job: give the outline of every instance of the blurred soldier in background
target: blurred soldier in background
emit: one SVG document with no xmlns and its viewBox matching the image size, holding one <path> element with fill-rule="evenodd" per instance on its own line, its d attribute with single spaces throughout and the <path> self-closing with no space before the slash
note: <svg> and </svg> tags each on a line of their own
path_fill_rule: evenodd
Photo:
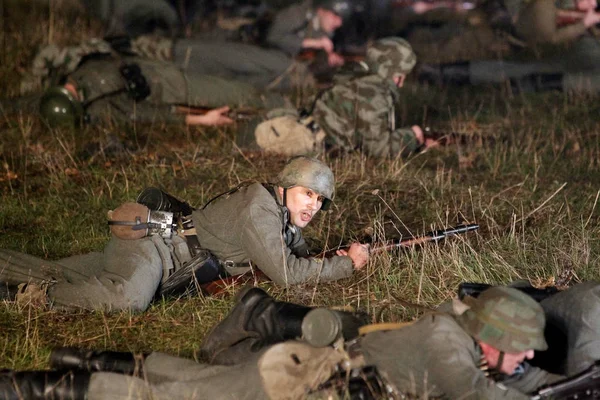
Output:
<svg viewBox="0 0 600 400">
<path fill-rule="evenodd" d="M 337 75 L 333 86 L 317 95 L 307 115 L 295 116 L 291 115 L 275 117 L 260 124 L 254 132 L 254 136 L 242 131 L 238 133 L 238 143 L 250 149 L 254 146 L 266 151 L 276 152 L 290 155 L 322 151 L 343 152 L 359 151 L 374 157 L 396 157 L 400 155 L 407 155 L 422 148 L 435 145 L 435 141 L 425 138 L 422 129 L 418 126 L 403 128 L 398 126 L 398 116 L 396 108 L 400 94 L 398 89 L 402 87 L 407 74 L 412 70 L 416 62 L 416 57 L 411 47 L 405 40 L 398 38 L 386 38 L 378 40 L 368 47 L 364 69 L 360 72 L 353 71 L 351 75 Z M 306 138 L 303 146 L 299 141 L 300 137 Z"/>
<path fill-rule="evenodd" d="M 600 14 L 595 11 L 597 4 L 596 0 L 565 0 L 557 3 L 544 0 L 535 0 L 527 2 L 507 2 L 507 7 L 515 22 L 515 35 L 529 45 L 514 57 L 503 61 L 491 60 L 480 60 L 469 63 L 432 65 L 423 65 L 420 74 L 420 79 L 440 84 L 479 84 L 492 83 L 499 84 L 509 82 L 514 89 L 526 91 L 561 90 L 588 93 L 598 93 L 600 89 L 600 44 L 596 36 L 596 24 L 600 22 Z"/>
<path fill-rule="evenodd" d="M 190 23 L 196 14 L 206 2 L 201 0 L 130 0 L 126 1 L 104 0 L 81 0 L 89 13 L 103 22 L 105 26 L 105 36 L 116 36 L 125 35 L 134 38 L 141 35 L 154 33 L 163 35 L 168 37 L 187 36 L 191 33 Z"/>
</svg>

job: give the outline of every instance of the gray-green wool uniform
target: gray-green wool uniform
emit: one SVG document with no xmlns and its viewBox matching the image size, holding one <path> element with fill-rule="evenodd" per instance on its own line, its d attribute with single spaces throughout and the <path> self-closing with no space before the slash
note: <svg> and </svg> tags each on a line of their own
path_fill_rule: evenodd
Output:
<svg viewBox="0 0 600 400">
<path fill-rule="evenodd" d="M 205 74 L 247 83 L 259 88 L 267 88 L 271 85 L 281 89 L 286 89 L 295 83 L 286 81 L 284 85 L 275 85 L 277 79 L 286 77 L 294 60 L 280 49 L 259 47 L 254 45 L 229 41 L 221 41 L 195 39 L 181 39 L 176 41 L 173 48 L 174 62 L 182 67 L 187 74 Z M 222 90 L 227 91 L 227 85 Z"/>
<path fill-rule="evenodd" d="M 552 342 L 553 337 L 548 339 L 551 347 L 547 352 L 553 357 L 552 346 L 560 346 L 566 350 L 564 359 L 560 359 L 559 371 L 569 376 L 579 373 L 586 369 L 600 359 L 600 282 L 586 282 L 559 293 L 541 302 L 547 318 L 547 325 L 559 332 L 557 344 Z M 562 355 L 564 352 L 555 352 Z"/>
<path fill-rule="evenodd" d="M 49 298 L 55 306 L 68 308 L 73 307 L 89 309 L 144 311 L 153 299 L 163 276 L 168 276 L 168 271 L 179 267 L 191 258 L 188 247 L 184 240 L 176 236 L 168 240 L 155 236 L 134 240 L 124 240 L 113 236 L 102 252 L 95 252 L 71 257 L 55 261 L 50 261 L 13 251 L 0 250 L 0 282 L 15 284 L 26 282 L 41 283 L 49 283 L 48 294 Z"/>
<path fill-rule="evenodd" d="M 318 37 L 329 36 L 320 29 L 316 15 L 311 0 L 306 0 L 298 4 L 294 4 L 278 12 L 275 17 L 269 29 L 266 39 L 267 45 L 282 50 L 290 56 L 295 57 L 302 49 L 302 41 L 307 38 L 320 38 Z"/>
<path fill-rule="evenodd" d="M 251 263 L 279 285 L 296 284 L 313 279 L 324 280 L 334 280 L 348 277 L 353 273 L 352 260 L 346 256 L 336 256 L 322 260 L 308 257 L 308 249 L 299 229 L 289 226 L 289 217 L 287 209 L 281 206 L 281 199 L 273 195 L 261 184 L 255 183 L 219 197 L 202 209 L 193 212 L 193 220 L 201 246 L 209 250 L 221 260 L 240 264 Z M 249 266 L 227 267 L 229 273 L 235 275 L 249 271 Z"/>
<path fill-rule="evenodd" d="M 383 78 L 375 73 L 349 79 L 344 82 L 338 83 L 323 93 L 316 102 L 313 115 L 318 124 L 322 127 L 326 134 L 326 146 L 330 148 L 351 151 L 359 150 L 370 156 L 381 157 L 395 157 L 401 154 L 405 155 L 414 151 L 419 146 L 411 128 L 397 128 L 396 106 L 399 96 L 398 89 L 391 80 Z"/>
<path fill-rule="evenodd" d="M 511 376 L 500 382 L 488 378 L 480 368 L 482 353 L 480 348 L 473 338 L 462 328 L 452 315 L 443 313 L 432 313 L 421 318 L 412 325 L 396 330 L 372 333 L 362 338 L 361 345 L 367 364 L 375 365 L 382 374 L 402 393 L 408 393 L 419 397 L 474 400 L 511 399 L 525 400 L 531 398 L 525 394 L 543 385 L 562 378 L 525 363 Z"/>
<path fill-rule="evenodd" d="M 265 106 L 264 96 L 252 86 L 245 83 L 202 74 L 184 73 L 172 63 L 145 59 L 136 57 L 122 60 L 112 58 L 87 60 L 67 78 L 75 84 L 84 104 L 88 103 L 87 112 L 92 119 L 105 118 L 112 118 L 118 121 L 171 122 L 184 122 L 186 115 L 174 113 L 174 105 L 182 105 L 204 107 L 215 107 L 229 105 L 233 108 L 243 106 L 260 108 Z M 150 87 L 150 95 L 143 100 L 135 102 L 124 89 L 124 80 L 118 69 L 123 62 L 137 64 Z"/>
</svg>

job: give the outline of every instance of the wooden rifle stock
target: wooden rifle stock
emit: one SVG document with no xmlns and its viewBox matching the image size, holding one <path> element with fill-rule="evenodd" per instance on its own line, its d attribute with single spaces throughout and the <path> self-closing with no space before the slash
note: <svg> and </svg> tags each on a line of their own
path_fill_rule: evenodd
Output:
<svg viewBox="0 0 600 400">
<path fill-rule="evenodd" d="M 239 286 L 243 286 L 251 282 L 255 283 L 268 281 L 270 280 L 261 270 L 254 270 L 238 275 L 230 276 L 200 285 L 201 290 L 204 295 L 215 296 L 221 295 L 231 288 Z"/>
<path fill-rule="evenodd" d="M 386 251 L 390 251 L 397 248 L 410 248 L 422 245 L 429 242 L 439 242 L 447 237 L 465 233 L 479 229 L 479 224 L 469 224 L 467 225 L 460 225 L 446 229 L 432 231 L 425 234 L 425 235 L 403 239 L 394 239 L 371 247 L 370 252 L 373 253 Z M 338 249 L 346 249 L 350 246 L 344 246 L 339 248 L 330 250 L 323 252 L 317 256 L 319 258 L 330 257 L 335 255 Z"/>
</svg>

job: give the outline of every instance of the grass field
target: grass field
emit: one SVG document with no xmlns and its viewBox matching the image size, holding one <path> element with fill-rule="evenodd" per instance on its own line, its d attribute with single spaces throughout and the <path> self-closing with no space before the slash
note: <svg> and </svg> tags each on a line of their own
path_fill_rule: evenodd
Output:
<svg viewBox="0 0 600 400">
<path fill-rule="evenodd" d="M 372 232 L 378 240 L 464 223 L 480 223 L 479 232 L 452 239 L 433 247 L 377 255 L 364 270 L 348 280 L 282 289 L 266 283 L 262 286 L 278 298 L 310 305 L 352 306 L 371 313 L 374 322 L 408 320 L 423 312 L 405 302 L 432 307 L 453 296 L 460 281 L 503 283 L 527 278 L 540 285 L 569 281 L 574 282 L 600 278 L 600 135 L 599 122 L 600 98 L 559 93 L 513 94 L 503 88 L 443 89 L 420 87 L 412 83 L 404 90 L 402 117 L 406 125 L 417 124 L 495 139 L 441 148 L 405 159 L 377 160 L 354 154 L 326 159 L 337 177 L 335 204 L 329 212 L 323 213 L 304 231 L 313 248 L 330 248 Z M 246 180 L 271 181 L 286 160 L 281 157 L 243 152 L 232 147 L 233 129 L 205 129 L 140 125 L 88 127 L 80 131 L 46 130 L 34 115 L 13 115 L 0 117 L 0 248 L 16 250 L 49 259 L 101 250 L 109 238 L 105 212 L 133 199 L 145 186 L 158 186 L 197 207 L 228 188 Z M 65 312 L 9 303 L 0 304 L 0 368 L 25 369 L 46 368 L 50 349 L 64 345 L 127 351 L 160 351 L 193 358 L 209 328 L 227 314 L 233 294 L 218 298 L 191 297 L 155 303 L 146 313 Z M 50 10 L 40 4 L 27 8 L 27 2 L 5 1 L 1 45 L 0 87 L 5 97 L 17 96 L 20 82 L 38 45 L 50 43 L 71 44 L 98 33 L 100 28 L 65 3 L 56 0 Z M 127 144 L 128 152 L 116 155 L 101 151 L 113 137 Z M 101 150 L 89 157 L 91 147 Z"/>
</svg>

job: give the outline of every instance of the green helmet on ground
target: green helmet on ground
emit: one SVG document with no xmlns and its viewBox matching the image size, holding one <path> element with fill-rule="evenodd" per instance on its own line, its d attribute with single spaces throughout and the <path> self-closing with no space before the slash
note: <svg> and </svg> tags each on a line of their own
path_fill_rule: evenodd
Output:
<svg viewBox="0 0 600 400">
<path fill-rule="evenodd" d="M 530 350 L 546 350 L 548 347 L 544 337 L 545 317 L 542 307 L 531 297 L 517 289 L 503 286 L 497 286 L 486 290 L 470 303 L 470 308 L 458 317 L 458 322 L 471 336 L 480 341 L 488 344 L 506 353 L 515 354 Z"/>
<path fill-rule="evenodd" d="M 368 47 L 366 57 L 366 61 L 369 66 L 370 70 L 387 79 L 392 79 L 394 75 L 403 74 L 408 74 L 413 68 L 417 61 L 416 56 L 410 44 L 402 38 L 390 37 L 378 40 Z"/>
<path fill-rule="evenodd" d="M 74 97 L 67 89 L 61 86 L 56 86 L 48 89 L 41 98 L 39 110 L 41 118 L 51 127 L 72 127 L 78 125 L 83 120 L 84 110 L 81 102 Z"/>
<path fill-rule="evenodd" d="M 350 17 L 354 11 L 354 6 L 352 0 L 313 0 L 313 9 L 322 8 L 328 10 L 336 14 L 344 20 Z"/>
<path fill-rule="evenodd" d="M 306 187 L 325 197 L 321 209 L 326 210 L 328 209 L 333 199 L 335 183 L 333 172 L 326 164 L 314 158 L 303 156 L 298 156 L 289 160 L 279 175 L 277 181 L 277 185 L 286 189 L 298 186 Z"/>
</svg>

